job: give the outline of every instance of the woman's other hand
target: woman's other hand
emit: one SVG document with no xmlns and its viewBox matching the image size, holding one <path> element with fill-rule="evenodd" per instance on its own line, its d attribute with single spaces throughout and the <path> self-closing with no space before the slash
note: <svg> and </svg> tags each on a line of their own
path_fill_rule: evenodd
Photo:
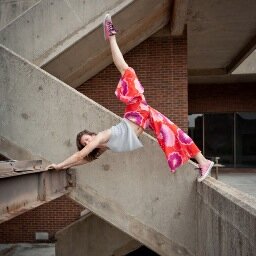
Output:
<svg viewBox="0 0 256 256">
<path fill-rule="evenodd" d="M 47 165 L 46 170 L 59 170 L 63 169 L 61 168 L 56 164 L 52 164 L 48 166 Z"/>
</svg>

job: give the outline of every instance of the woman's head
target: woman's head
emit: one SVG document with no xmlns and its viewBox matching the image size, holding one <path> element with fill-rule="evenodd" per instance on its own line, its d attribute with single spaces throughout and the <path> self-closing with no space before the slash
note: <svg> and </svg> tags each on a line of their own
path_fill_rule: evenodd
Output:
<svg viewBox="0 0 256 256">
<path fill-rule="evenodd" d="M 83 149 L 88 143 L 90 143 L 97 134 L 93 132 L 91 132 L 87 130 L 83 130 L 77 134 L 76 141 L 77 148 L 79 151 Z M 95 148 L 91 153 L 90 152 L 86 158 L 88 160 L 96 160 L 99 155 L 100 148 Z"/>
<path fill-rule="evenodd" d="M 92 132 L 89 132 L 88 130 L 84 130 L 82 131 L 77 134 L 76 143 L 77 147 L 79 151 L 83 149 L 93 138 L 95 135 L 96 137 L 96 133 Z"/>
</svg>

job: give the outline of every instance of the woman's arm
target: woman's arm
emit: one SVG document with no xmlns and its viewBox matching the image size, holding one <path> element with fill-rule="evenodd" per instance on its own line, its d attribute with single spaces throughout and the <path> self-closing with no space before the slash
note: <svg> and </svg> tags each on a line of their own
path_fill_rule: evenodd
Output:
<svg viewBox="0 0 256 256">
<path fill-rule="evenodd" d="M 110 130 L 106 130 L 97 134 L 93 140 L 80 151 L 77 152 L 72 155 L 62 162 L 58 164 L 53 164 L 47 167 L 47 169 L 53 168 L 57 170 L 65 169 L 70 168 L 74 166 L 85 164 L 91 161 L 89 161 L 85 159 L 86 156 L 101 144 L 105 143 L 110 137 L 111 132 Z"/>
</svg>

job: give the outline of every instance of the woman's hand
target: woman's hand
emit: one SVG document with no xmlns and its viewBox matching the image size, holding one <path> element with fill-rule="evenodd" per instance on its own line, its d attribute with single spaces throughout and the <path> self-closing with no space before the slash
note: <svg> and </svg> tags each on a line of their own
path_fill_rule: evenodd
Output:
<svg viewBox="0 0 256 256">
<path fill-rule="evenodd" d="M 59 167 L 58 164 L 52 164 L 48 166 L 47 165 L 46 170 L 54 169 L 55 170 L 59 170 L 63 169 Z"/>
</svg>

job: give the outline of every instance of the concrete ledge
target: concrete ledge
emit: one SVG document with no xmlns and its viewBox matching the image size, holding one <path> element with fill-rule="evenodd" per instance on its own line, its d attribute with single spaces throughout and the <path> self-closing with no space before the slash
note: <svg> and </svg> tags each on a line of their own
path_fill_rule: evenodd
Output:
<svg viewBox="0 0 256 256">
<path fill-rule="evenodd" d="M 242 192 L 212 178 L 210 178 L 198 185 L 197 189 L 198 193 L 198 240 L 197 251 L 199 256 L 204 255 L 232 255 L 251 256 L 255 255 L 256 247 L 256 198 Z"/>
</svg>

